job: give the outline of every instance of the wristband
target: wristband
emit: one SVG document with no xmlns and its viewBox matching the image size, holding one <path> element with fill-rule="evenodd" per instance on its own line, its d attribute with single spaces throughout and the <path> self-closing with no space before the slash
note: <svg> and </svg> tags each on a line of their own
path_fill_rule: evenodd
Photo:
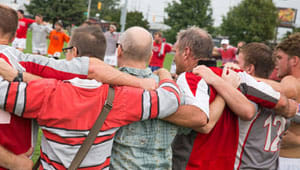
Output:
<svg viewBox="0 0 300 170">
<path fill-rule="evenodd" d="M 22 82 L 23 80 L 23 72 L 19 71 L 18 72 L 18 73 L 16 77 L 14 78 L 13 82 Z"/>
</svg>

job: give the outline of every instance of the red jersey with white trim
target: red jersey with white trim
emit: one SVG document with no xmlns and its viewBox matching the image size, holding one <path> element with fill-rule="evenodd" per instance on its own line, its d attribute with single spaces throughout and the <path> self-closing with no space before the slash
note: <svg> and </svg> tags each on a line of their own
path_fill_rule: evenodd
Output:
<svg viewBox="0 0 300 170">
<path fill-rule="evenodd" d="M 21 18 L 23 19 L 19 19 L 18 22 L 18 27 L 16 33 L 16 37 L 19 38 L 26 38 L 26 37 L 28 26 L 34 22 L 36 21 L 28 18 Z"/>
<path fill-rule="evenodd" d="M 62 61 L 55 60 L 44 57 L 39 56 L 25 55 L 18 50 L 9 46 L 4 45 L 0 45 L 0 58 L 4 59 L 8 63 L 15 68 L 20 71 L 28 71 L 35 74 L 46 77 L 52 77 L 58 79 L 67 79 L 79 76 L 79 77 L 86 78 L 87 76 L 89 58 L 78 58 L 75 60 L 70 62 Z M 11 115 L 7 112 L 0 110 L 0 144 L 7 149 L 16 154 L 20 154 L 26 152 L 30 147 L 35 145 L 35 143 L 38 127 L 33 123 L 31 119 L 26 119 Z M 3 100 L 4 93 L 1 93 L 0 96 L 1 100 Z M 16 97 L 11 98 L 7 97 L 7 100 L 12 100 Z M 4 169 L 0 167 L 0 170 Z M 2 80 L 1 76 L 0 80 Z"/>
<path fill-rule="evenodd" d="M 236 60 L 236 56 L 237 48 L 233 47 L 228 47 L 227 49 L 219 48 L 218 50 L 221 55 L 222 60 L 223 64 L 227 63 L 228 62 L 234 62 Z"/>
<path fill-rule="evenodd" d="M 152 49 L 153 54 L 151 58 L 150 64 L 148 65 L 153 66 L 163 67 L 163 63 L 165 58 L 166 53 L 171 52 L 172 48 L 172 46 L 167 43 L 161 42 L 163 43 L 157 44 L 154 40 L 153 45 L 153 51 Z"/>
<path fill-rule="evenodd" d="M 0 98 L 0 107 L 24 118 L 35 118 L 43 131 L 43 136 L 41 146 L 41 155 L 42 169 L 64 169 L 70 166 L 71 162 L 79 148 L 85 139 L 100 113 L 105 102 L 108 91 L 108 85 L 104 85 L 92 80 L 84 80 L 76 78 L 66 82 L 51 79 L 47 79 L 32 81 L 27 84 L 21 83 L 2 81 L 0 83 L 0 94 L 4 94 L 8 96 L 7 98 Z M 112 109 L 108 115 L 91 148 L 87 155 L 81 164 L 79 169 L 108 169 L 109 165 L 112 145 L 114 135 L 118 128 L 133 122 L 156 118 L 163 118 L 169 116 L 177 110 L 180 104 L 179 89 L 175 83 L 170 80 L 162 80 L 156 90 L 150 91 L 131 87 L 121 86 L 114 87 L 115 91 L 115 96 Z"/>
<path fill-rule="evenodd" d="M 228 170 L 233 170 L 238 144 L 239 135 L 238 122 L 238 117 L 234 114 L 226 107 L 225 108 L 222 115 L 211 132 L 208 134 L 203 134 L 192 131 L 189 135 L 178 135 L 173 142 L 173 169 L 198 169 L 213 170 L 217 169 Z M 280 93 L 273 93 L 270 89 L 264 92 L 264 87 L 260 85 L 261 83 L 256 81 L 256 80 L 244 72 L 240 72 L 241 82 L 240 90 L 251 100 L 255 101 L 263 106 L 271 108 L 275 106 L 278 100 L 276 100 L 279 95 L 280 98 Z M 210 87 L 210 103 L 214 100 L 216 93 L 214 89 Z M 217 75 L 222 76 L 222 69 L 214 67 L 210 67 Z M 189 86 L 192 91 L 197 89 L 197 85 L 194 83 L 189 83 Z M 199 80 L 199 77 L 194 75 L 189 77 L 189 79 Z M 192 82 L 196 81 L 188 81 Z"/>
</svg>

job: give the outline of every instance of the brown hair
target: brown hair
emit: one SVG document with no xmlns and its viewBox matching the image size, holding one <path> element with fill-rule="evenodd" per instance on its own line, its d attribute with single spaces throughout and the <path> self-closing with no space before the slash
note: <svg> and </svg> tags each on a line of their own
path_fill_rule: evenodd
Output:
<svg viewBox="0 0 300 170">
<path fill-rule="evenodd" d="M 211 36 L 204 30 L 198 27 L 194 26 L 185 30 L 181 30 L 178 34 L 177 36 L 178 44 L 179 51 L 181 52 L 187 47 L 189 47 L 191 49 L 192 53 L 196 59 L 205 58 L 210 58 L 212 54 L 213 46 L 213 42 Z"/>
<path fill-rule="evenodd" d="M 154 36 L 157 35 L 160 37 L 162 37 L 162 32 L 158 31 L 154 33 Z"/>
<path fill-rule="evenodd" d="M 269 76 L 272 72 L 275 66 L 275 58 L 272 54 L 272 52 L 271 48 L 266 45 L 262 43 L 253 42 L 245 45 L 241 47 L 240 52 L 241 53 L 243 53 L 246 66 L 252 64 L 254 65 L 255 69 L 255 75 L 262 78 L 268 78 Z"/>
<path fill-rule="evenodd" d="M 289 57 L 296 56 L 300 57 L 300 33 L 295 33 L 291 35 L 286 39 L 284 40 L 276 46 L 276 50 L 281 50 L 285 53 L 289 55 Z"/>
<path fill-rule="evenodd" d="M 9 39 L 10 41 L 13 40 L 14 37 L 17 29 L 18 23 L 18 16 L 16 11 L 11 8 L 8 7 L 3 5 L 0 5 L 0 34 L 3 35 L 9 35 Z"/>
<path fill-rule="evenodd" d="M 90 25 L 92 26 L 86 26 L 80 27 L 75 29 L 72 35 L 70 42 L 70 46 L 75 46 L 78 50 L 78 55 L 80 56 L 84 56 L 95 57 L 100 59 L 103 60 L 104 58 L 106 47 L 106 40 L 101 28 L 99 26 L 95 25 Z"/>
<path fill-rule="evenodd" d="M 42 18 L 44 17 L 40 14 L 36 14 L 35 16 L 37 16 L 41 18 Z"/>
</svg>

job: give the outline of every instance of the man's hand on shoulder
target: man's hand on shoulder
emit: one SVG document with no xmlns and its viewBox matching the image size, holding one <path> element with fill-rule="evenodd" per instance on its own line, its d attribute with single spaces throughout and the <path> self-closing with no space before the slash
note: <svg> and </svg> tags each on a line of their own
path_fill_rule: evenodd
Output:
<svg viewBox="0 0 300 170">
<path fill-rule="evenodd" d="M 17 76 L 18 72 L 18 71 L 9 65 L 4 59 L 0 58 L 0 74 L 4 79 L 9 81 L 13 81 L 16 76 Z"/>
<path fill-rule="evenodd" d="M 200 76 L 201 77 L 205 80 L 207 84 L 213 85 L 213 83 L 218 83 L 216 82 L 219 78 L 220 80 L 220 77 L 214 73 L 211 69 L 204 65 L 200 65 L 193 69 L 193 73 L 196 75 Z"/>
<path fill-rule="evenodd" d="M 150 78 L 143 78 L 145 79 L 140 79 L 140 83 L 139 87 L 147 90 L 155 90 L 157 88 L 157 84 L 154 79 Z"/>
<path fill-rule="evenodd" d="M 159 68 L 161 69 L 156 70 L 154 73 L 158 75 L 160 80 L 167 79 L 171 79 L 172 81 L 172 77 L 171 74 L 168 70 L 164 68 Z"/>
<path fill-rule="evenodd" d="M 241 80 L 239 75 L 237 73 L 230 69 L 225 67 L 222 74 L 222 78 L 231 85 L 235 88 L 237 88 L 240 84 Z"/>
</svg>

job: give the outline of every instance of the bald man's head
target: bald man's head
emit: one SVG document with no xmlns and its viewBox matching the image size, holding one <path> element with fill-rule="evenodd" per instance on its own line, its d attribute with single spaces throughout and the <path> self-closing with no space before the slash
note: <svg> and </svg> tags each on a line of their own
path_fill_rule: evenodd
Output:
<svg viewBox="0 0 300 170">
<path fill-rule="evenodd" d="M 123 57 L 133 60 L 138 61 L 142 61 L 149 62 L 149 58 L 151 57 L 152 53 L 152 48 L 153 40 L 151 34 L 145 29 L 144 28 L 135 26 L 128 29 L 122 34 L 120 38 L 120 42 L 123 52 Z"/>
</svg>

